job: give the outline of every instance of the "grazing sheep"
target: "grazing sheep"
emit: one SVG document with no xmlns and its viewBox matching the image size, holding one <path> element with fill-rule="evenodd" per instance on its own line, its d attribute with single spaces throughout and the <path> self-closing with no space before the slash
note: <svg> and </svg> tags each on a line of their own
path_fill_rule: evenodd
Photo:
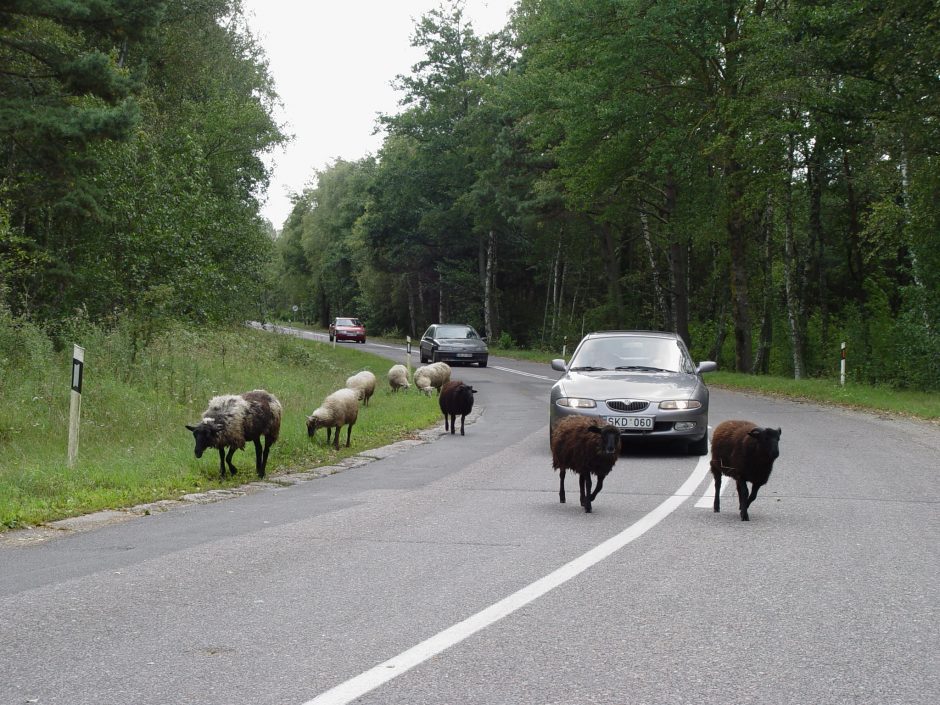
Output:
<svg viewBox="0 0 940 705">
<path fill-rule="evenodd" d="M 437 362 L 418 368 L 414 374 L 414 383 L 417 388 L 425 394 L 430 395 L 432 387 L 437 389 L 439 395 L 443 385 L 450 381 L 451 370 L 450 366 L 443 362 Z"/>
<path fill-rule="evenodd" d="M 451 435 L 455 434 L 455 424 L 457 415 L 461 416 L 461 435 L 464 435 L 464 422 L 466 417 L 473 409 L 475 389 L 459 380 L 452 380 L 444 384 L 440 392 L 439 405 L 445 420 L 445 431 L 448 430 L 448 416 L 450 421 L 449 428 Z"/>
<path fill-rule="evenodd" d="M 309 437 L 313 437 L 315 432 L 319 428 L 327 428 L 327 446 L 330 442 L 332 429 L 335 429 L 334 448 L 339 450 L 339 437 L 342 426 L 347 424 L 347 436 L 346 447 L 350 447 L 351 430 L 357 419 L 359 408 L 359 390 L 344 388 L 332 393 L 325 398 L 322 404 L 307 417 L 306 423 Z"/>
<path fill-rule="evenodd" d="M 369 400 L 374 393 L 377 381 L 375 375 L 370 371 L 366 370 L 349 377 L 346 381 L 346 388 L 357 390 L 360 394 L 359 399 L 364 406 L 368 406 Z"/>
<path fill-rule="evenodd" d="M 278 439 L 282 413 L 282 407 L 278 400 L 265 390 L 259 389 L 239 395 L 221 395 L 212 398 L 199 423 L 195 425 L 185 425 L 195 438 L 195 456 L 200 459 L 206 448 L 214 447 L 219 450 L 221 478 L 225 477 L 227 463 L 231 476 L 235 476 L 237 470 L 232 462 L 233 453 L 239 449 L 243 450 L 247 441 L 253 441 L 256 452 L 256 470 L 258 477 L 264 477 L 270 446 Z M 265 440 L 263 450 L 260 440 L 262 435 Z M 227 455 L 224 450 L 229 447 Z"/>
<path fill-rule="evenodd" d="M 389 384 L 392 390 L 396 392 L 400 389 L 408 389 L 410 385 L 408 379 L 408 371 L 404 365 L 396 364 L 389 369 L 387 376 Z"/>
<path fill-rule="evenodd" d="M 602 489 L 604 480 L 620 456 L 621 438 L 618 429 L 611 425 L 598 425 L 598 419 L 584 416 L 568 416 L 558 421 L 551 434 L 551 445 L 554 468 L 560 471 L 560 482 L 559 497 L 561 504 L 566 502 L 564 483 L 566 471 L 570 469 L 579 475 L 580 500 L 585 512 L 591 513 L 593 501 Z M 591 493 L 592 474 L 597 475 L 597 488 Z"/>
<path fill-rule="evenodd" d="M 733 420 L 723 422 L 714 429 L 711 444 L 712 454 L 710 464 L 715 483 L 714 512 L 720 512 L 720 494 L 722 473 L 736 480 L 741 521 L 749 521 L 748 508 L 756 498 L 758 491 L 769 479 L 774 461 L 779 455 L 779 444 L 781 429 L 761 428 L 748 421 Z M 753 485 L 748 495 L 747 481 Z"/>
</svg>

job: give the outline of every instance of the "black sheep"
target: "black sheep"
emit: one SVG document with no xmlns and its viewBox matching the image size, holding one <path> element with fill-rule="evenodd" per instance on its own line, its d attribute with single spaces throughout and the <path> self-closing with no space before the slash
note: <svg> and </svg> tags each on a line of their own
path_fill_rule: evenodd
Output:
<svg viewBox="0 0 940 705">
<path fill-rule="evenodd" d="M 756 498 L 759 488 L 768 482 L 775 459 L 779 456 L 779 444 L 781 429 L 762 428 L 749 421 L 732 420 L 723 422 L 714 429 L 711 444 L 712 454 L 710 464 L 715 483 L 714 512 L 720 512 L 720 494 L 722 473 L 736 481 L 741 521 L 749 521 L 748 508 Z M 751 490 L 748 494 L 747 482 L 752 484 Z"/>
<path fill-rule="evenodd" d="M 579 474 L 580 501 L 584 511 L 590 513 L 592 509 L 592 503 L 603 487 L 604 480 L 619 457 L 621 448 L 621 437 L 618 429 L 611 425 L 598 425 L 599 419 L 585 416 L 569 416 L 560 420 L 552 430 L 551 443 L 554 468 L 560 471 L 560 482 L 559 497 L 561 504 L 566 502 L 564 483 L 566 471 L 570 469 Z M 592 474 L 597 475 L 597 485 L 592 494 Z"/>
<path fill-rule="evenodd" d="M 225 478 L 227 462 L 230 473 L 234 477 L 236 470 L 231 458 L 237 449 L 244 449 L 246 442 L 253 441 L 256 452 L 256 470 L 258 477 L 264 477 L 270 446 L 278 439 L 282 413 L 282 406 L 276 398 L 265 390 L 258 389 L 239 395 L 220 395 L 211 399 L 198 424 L 185 426 L 195 437 L 195 457 L 200 458 L 206 449 L 212 447 L 217 448 L 219 453 L 221 477 Z M 263 435 L 265 440 L 263 451 L 260 439 Z M 230 450 L 225 453 L 226 446 Z"/>
<path fill-rule="evenodd" d="M 445 431 L 449 429 L 451 434 L 455 434 L 456 415 L 461 415 L 461 435 L 464 435 L 464 425 L 466 416 L 472 411 L 476 390 L 459 380 L 452 380 L 445 383 L 441 390 L 439 401 L 439 405 L 445 419 Z M 450 420 L 448 427 L 448 416 Z"/>
</svg>

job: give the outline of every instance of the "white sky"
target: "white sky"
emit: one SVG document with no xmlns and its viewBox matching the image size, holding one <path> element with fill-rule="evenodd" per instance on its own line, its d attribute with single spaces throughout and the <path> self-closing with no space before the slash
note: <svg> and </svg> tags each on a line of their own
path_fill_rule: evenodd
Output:
<svg viewBox="0 0 940 705">
<path fill-rule="evenodd" d="M 373 135 L 377 113 L 397 113 L 400 94 L 389 85 L 396 75 L 410 73 L 411 66 L 421 59 L 421 53 L 410 46 L 415 20 L 441 4 L 437 0 L 243 0 L 252 30 L 262 43 L 284 108 L 277 118 L 295 139 L 273 155 L 274 173 L 261 213 L 279 230 L 291 209 L 288 193 L 299 193 L 312 179 L 315 170 L 324 168 L 337 159 L 356 160 L 378 151 L 383 135 Z M 465 13 L 479 36 L 503 28 L 516 0 L 466 0 Z"/>
</svg>

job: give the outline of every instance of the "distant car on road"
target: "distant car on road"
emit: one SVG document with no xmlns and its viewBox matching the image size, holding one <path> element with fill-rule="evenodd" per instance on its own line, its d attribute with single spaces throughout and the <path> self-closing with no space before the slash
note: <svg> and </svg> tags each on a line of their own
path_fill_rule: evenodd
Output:
<svg viewBox="0 0 940 705">
<path fill-rule="evenodd" d="M 475 363 L 482 367 L 486 367 L 488 362 L 488 348 L 486 343 L 472 326 L 464 324 L 432 324 L 425 332 L 419 344 L 419 354 L 421 363 L 443 361 L 451 364 L 456 363 Z"/>
<path fill-rule="evenodd" d="M 364 326 L 358 318 L 342 317 L 337 317 L 329 326 L 329 342 L 345 340 L 351 340 L 355 342 L 362 343 L 366 343 L 366 330 Z"/>
<path fill-rule="evenodd" d="M 561 359 L 552 360 L 552 369 L 566 373 L 552 388 L 550 396 L 550 425 L 552 429 L 562 417 L 573 415 L 598 417 L 598 422 L 616 425 L 624 439 L 651 440 L 675 440 L 685 442 L 690 453 L 700 455 L 708 453 L 707 440 L 709 393 L 701 374 L 718 369 L 714 361 L 702 361 L 696 366 L 679 334 L 671 332 L 639 331 L 603 331 L 587 334 L 575 350 L 569 363 Z"/>
</svg>

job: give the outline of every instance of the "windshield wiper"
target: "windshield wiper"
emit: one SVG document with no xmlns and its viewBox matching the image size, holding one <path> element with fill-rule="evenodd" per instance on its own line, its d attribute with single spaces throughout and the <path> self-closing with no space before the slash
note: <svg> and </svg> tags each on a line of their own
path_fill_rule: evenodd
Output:
<svg viewBox="0 0 940 705">
<path fill-rule="evenodd" d="M 609 369 L 604 367 L 590 366 L 581 366 L 575 367 L 570 368 L 570 371 L 606 371 Z"/>
<path fill-rule="evenodd" d="M 666 372 L 667 370 L 655 367 L 635 365 L 629 366 L 619 366 L 614 369 L 620 371 L 638 371 L 661 372 Z"/>
</svg>

